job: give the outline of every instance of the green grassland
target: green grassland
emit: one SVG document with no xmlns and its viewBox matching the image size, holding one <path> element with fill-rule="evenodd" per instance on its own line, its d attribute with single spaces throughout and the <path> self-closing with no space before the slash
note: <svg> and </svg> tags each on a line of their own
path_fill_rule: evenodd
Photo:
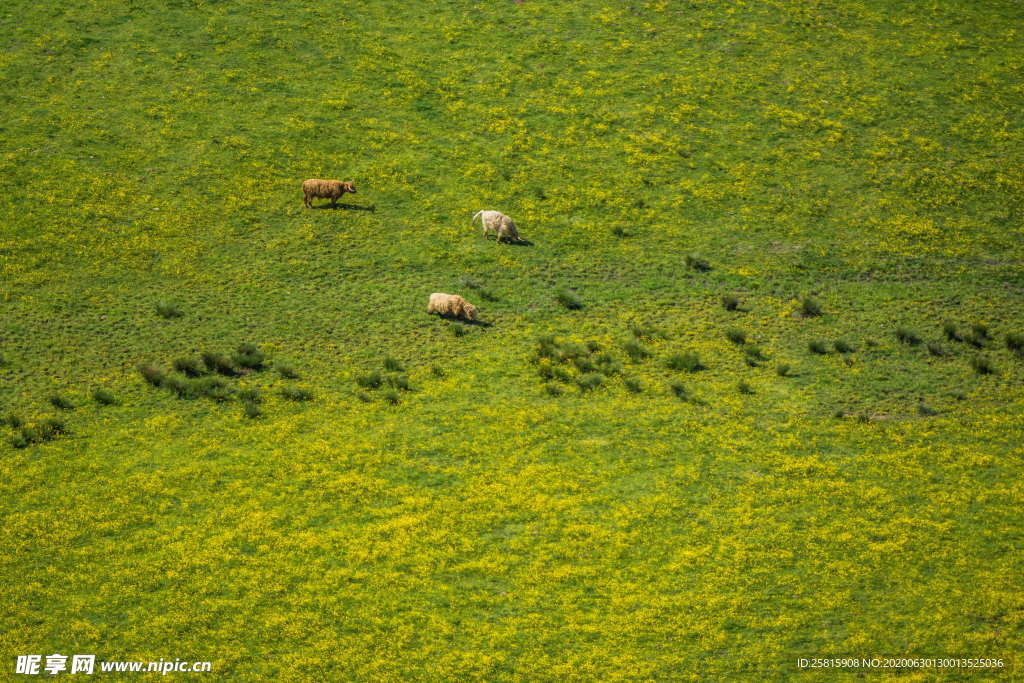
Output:
<svg viewBox="0 0 1024 683">
<path fill-rule="evenodd" d="M 18 0 L 0 6 L 0 519 L 0 647 L 6 668 L 17 653 L 94 653 L 101 659 L 212 659 L 214 676 L 273 680 L 793 678 L 798 657 L 1004 657 L 996 678 L 1019 676 L 1024 638 L 1024 357 L 1006 335 L 1024 334 L 1024 6 L 1017 2 L 775 0 L 770 2 L 273 2 L 211 1 L 30 3 Z M 139 365 L 157 366 L 186 393 L 197 389 L 170 369 L 174 359 L 234 351 L 243 342 L 259 345 L 266 368 L 225 379 L 217 397 L 182 398 L 142 380 Z M 346 209 L 304 209 L 299 184 L 309 176 L 356 181 Z M 428 294 L 459 293 L 480 307 L 484 325 L 459 325 L 425 314 Z M 469 218 L 486 207 L 513 215 L 528 245 L 486 241 Z M 900 670 L 888 676 L 966 678 L 971 672 Z M 741 330 L 760 353 L 728 340 L 727 330 Z M 801 314 L 806 296 L 820 304 L 821 315 Z M 98 387 L 114 394 L 112 406 L 91 398 Z M 557 299 L 565 291 L 583 304 L 571 310 Z"/>
</svg>

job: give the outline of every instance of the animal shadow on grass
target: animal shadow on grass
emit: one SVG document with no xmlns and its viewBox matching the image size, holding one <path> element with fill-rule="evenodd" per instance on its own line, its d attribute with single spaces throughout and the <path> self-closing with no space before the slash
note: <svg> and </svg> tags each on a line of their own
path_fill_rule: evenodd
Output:
<svg viewBox="0 0 1024 683">
<path fill-rule="evenodd" d="M 514 246 L 525 247 L 534 246 L 534 243 L 526 239 L 521 238 L 517 239 L 506 239 L 499 244 L 506 245 L 510 245 Z"/>
<path fill-rule="evenodd" d="M 320 209 L 337 210 L 341 209 L 346 210 L 351 210 L 375 212 L 377 207 L 374 205 L 370 205 L 366 206 L 346 203 L 339 203 L 335 205 L 328 203 L 324 204 L 316 205 L 311 208 L 316 209 Z"/>
<path fill-rule="evenodd" d="M 492 323 L 479 320 L 467 320 L 463 318 L 440 314 L 437 316 L 446 321 L 459 323 L 465 326 L 471 326 L 485 329 L 493 326 Z"/>
</svg>

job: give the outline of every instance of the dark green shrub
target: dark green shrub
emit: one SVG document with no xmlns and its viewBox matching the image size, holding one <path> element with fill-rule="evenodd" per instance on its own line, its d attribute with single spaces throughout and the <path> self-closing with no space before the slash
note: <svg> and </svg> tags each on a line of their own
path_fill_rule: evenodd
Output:
<svg viewBox="0 0 1024 683">
<path fill-rule="evenodd" d="M 161 386 L 169 391 L 179 398 L 186 399 L 191 399 L 196 397 L 196 385 L 190 380 L 174 375 L 169 375 L 164 378 Z"/>
<path fill-rule="evenodd" d="M 380 387 L 383 380 L 380 372 L 376 371 L 373 371 L 365 374 L 357 375 L 355 379 L 356 383 L 361 387 L 367 389 L 375 389 Z"/>
<path fill-rule="evenodd" d="M 624 343 L 623 348 L 632 361 L 637 362 L 647 358 L 651 355 L 651 352 L 637 340 L 631 339 Z"/>
<path fill-rule="evenodd" d="M 387 385 L 392 388 L 404 391 L 411 391 L 411 388 L 409 380 L 407 376 L 403 374 L 390 374 L 385 377 L 384 380 Z"/>
<path fill-rule="evenodd" d="M 808 348 L 810 352 L 816 354 L 823 355 L 828 353 L 828 348 L 825 342 L 818 340 L 813 340 L 808 343 Z"/>
<path fill-rule="evenodd" d="M 594 390 L 601 386 L 604 380 L 604 376 L 598 373 L 588 373 L 577 377 L 577 385 L 581 391 L 585 392 Z"/>
<path fill-rule="evenodd" d="M 96 388 L 92 393 L 93 400 L 102 405 L 114 405 L 118 402 L 114 394 L 110 391 L 104 388 Z"/>
<path fill-rule="evenodd" d="M 739 393 L 748 395 L 755 393 L 753 389 L 749 383 L 741 380 L 737 386 Z"/>
<path fill-rule="evenodd" d="M 1012 333 L 1006 333 L 1005 342 L 1007 349 L 1019 356 L 1024 357 L 1024 334 Z"/>
<path fill-rule="evenodd" d="M 545 384 L 544 387 L 545 392 L 550 396 L 554 397 L 561 396 L 564 392 L 562 388 L 556 384 Z"/>
<path fill-rule="evenodd" d="M 389 389 L 382 393 L 382 397 L 385 402 L 392 405 L 399 403 L 399 394 L 393 389 Z"/>
<path fill-rule="evenodd" d="M 984 375 L 988 375 L 995 374 L 995 367 L 989 358 L 980 355 L 971 359 L 971 366 L 977 374 Z"/>
<path fill-rule="evenodd" d="M 642 393 L 643 387 L 640 381 L 636 379 L 632 378 L 626 378 L 623 380 L 625 388 L 632 393 Z"/>
<path fill-rule="evenodd" d="M 816 317 L 822 315 L 822 310 L 819 303 L 814 299 L 810 297 L 806 297 L 802 299 L 800 307 L 800 312 L 803 317 Z"/>
<path fill-rule="evenodd" d="M 747 358 L 756 361 L 765 361 L 769 358 L 757 344 L 747 343 L 742 346 L 742 350 Z"/>
<path fill-rule="evenodd" d="M 244 416 L 250 419 L 256 419 L 262 417 L 264 413 L 259 402 L 254 401 L 244 400 L 242 403 Z"/>
<path fill-rule="evenodd" d="M 145 381 L 153 386 L 159 387 L 162 386 L 167 377 L 165 372 L 154 365 L 150 364 L 144 364 L 139 367 L 139 371 Z"/>
<path fill-rule="evenodd" d="M 5 424 L 13 429 L 18 429 L 24 425 L 24 420 L 19 416 L 13 413 L 8 413 L 0 423 L 1 424 Z"/>
<path fill-rule="evenodd" d="M 923 402 L 920 402 L 917 407 L 917 411 L 920 416 L 925 417 L 936 416 L 938 412 Z"/>
<path fill-rule="evenodd" d="M 693 352 L 686 352 L 670 356 L 666 361 L 666 366 L 670 369 L 678 371 L 697 372 L 707 368 L 702 364 L 698 353 Z"/>
<path fill-rule="evenodd" d="M 249 343 L 244 343 L 239 346 L 237 350 L 232 356 L 233 361 L 237 366 L 253 370 L 259 370 L 264 367 L 265 355 L 256 345 Z"/>
<path fill-rule="evenodd" d="M 208 376 L 192 380 L 191 385 L 191 391 L 193 395 L 206 397 L 216 401 L 225 401 L 230 400 L 232 394 L 231 390 L 222 379 L 215 377 Z"/>
<path fill-rule="evenodd" d="M 299 374 L 293 368 L 292 366 L 284 364 L 275 364 L 275 368 L 281 377 L 287 379 L 299 379 Z"/>
<path fill-rule="evenodd" d="M 627 232 L 622 226 L 616 226 L 611 229 L 612 234 L 617 237 L 622 238 L 629 236 Z"/>
<path fill-rule="evenodd" d="M 724 309 L 728 311 L 737 311 L 739 308 L 739 299 L 732 295 L 727 295 L 722 297 L 721 302 Z"/>
<path fill-rule="evenodd" d="M 950 341 L 963 341 L 962 337 L 958 331 L 957 327 L 952 321 L 948 321 L 943 324 L 943 331 L 946 337 Z"/>
<path fill-rule="evenodd" d="M 192 358 L 185 357 L 177 359 L 173 361 L 173 367 L 175 370 L 193 378 L 206 375 L 208 371 L 200 362 Z"/>
<path fill-rule="evenodd" d="M 575 356 L 571 359 L 573 363 L 581 373 L 589 373 L 597 370 L 597 366 L 589 356 L 583 355 L 581 356 Z"/>
<path fill-rule="evenodd" d="M 47 418 L 42 421 L 38 428 L 44 439 L 49 440 L 54 438 L 60 435 L 67 434 L 68 430 L 66 424 L 62 419 L 56 418 Z"/>
<path fill-rule="evenodd" d="M 564 307 L 569 310 L 578 310 L 583 308 L 584 304 L 581 298 L 573 292 L 567 289 L 562 289 L 555 293 L 556 300 Z"/>
<path fill-rule="evenodd" d="M 856 350 L 854 346 L 845 340 L 840 339 L 835 341 L 833 346 L 836 352 L 841 353 L 854 353 Z"/>
<path fill-rule="evenodd" d="M 990 329 L 984 324 L 977 323 L 971 325 L 972 336 L 977 339 L 982 340 L 987 342 L 992 339 Z"/>
<path fill-rule="evenodd" d="M 587 351 L 591 353 L 595 353 L 601 350 L 601 344 L 595 340 L 588 340 L 585 344 Z"/>
<path fill-rule="evenodd" d="M 27 448 L 31 443 L 23 432 L 19 432 L 11 438 L 11 444 L 14 448 L 19 449 Z"/>
<path fill-rule="evenodd" d="M 66 411 L 75 409 L 75 404 L 65 397 L 59 394 L 55 394 L 50 396 L 48 400 L 55 408 Z"/>
<path fill-rule="evenodd" d="M 204 364 L 209 370 L 228 377 L 233 377 L 238 375 L 239 371 L 232 361 L 223 355 L 218 353 L 206 352 L 201 355 Z"/>
<path fill-rule="evenodd" d="M 436 365 L 431 366 L 431 371 L 432 375 L 436 377 L 441 378 L 445 377 L 447 373 L 445 369 L 442 366 Z"/>
<path fill-rule="evenodd" d="M 238 397 L 242 402 L 255 403 L 259 404 L 263 402 L 263 397 L 260 391 L 255 388 L 247 388 L 245 389 L 240 389 L 237 393 Z"/>
<path fill-rule="evenodd" d="M 392 357 L 386 356 L 383 362 L 383 366 L 387 371 L 398 372 L 402 372 L 404 369 L 400 362 Z"/>
<path fill-rule="evenodd" d="M 629 322 L 628 328 L 635 338 L 652 340 L 657 339 L 663 339 L 667 338 L 666 333 L 658 327 L 634 322 Z"/>
<path fill-rule="evenodd" d="M 707 260 L 697 256 L 688 254 L 685 257 L 684 261 L 687 268 L 699 272 L 706 272 L 712 269 Z"/>
<path fill-rule="evenodd" d="M 908 345 L 915 346 L 921 343 L 921 337 L 915 332 L 907 328 L 901 327 L 896 330 L 895 335 L 898 341 Z"/>
<path fill-rule="evenodd" d="M 183 313 L 179 307 L 170 303 L 165 302 L 156 304 L 155 309 L 157 314 L 161 317 L 166 319 L 170 319 L 182 317 Z"/>
<path fill-rule="evenodd" d="M 940 345 L 936 343 L 932 342 L 927 344 L 927 349 L 930 355 L 936 357 L 942 357 L 946 355 L 946 350 Z"/>
<path fill-rule="evenodd" d="M 778 376 L 782 377 L 786 377 L 790 375 L 791 369 L 790 364 L 781 363 L 776 368 L 776 372 Z"/>
<path fill-rule="evenodd" d="M 745 343 L 747 339 L 747 336 L 745 331 L 735 328 L 730 328 L 725 331 L 725 335 L 728 340 L 734 344 L 741 345 Z"/>
<path fill-rule="evenodd" d="M 608 353 L 597 354 L 594 360 L 599 371 L 606 375 L 614 375 L 622 372 L 622 364 L 616 360 Z"/>
<path fill-rule="evenodd" d="M 670 389 L 675 396 L 681 400 L 688 400 L 691 398 L 689 392 L 684 384 L 680 382 L 674 382 L 670 384 Z"/>
<path fill-rule="evenodd" d="M 10 367 L 11 363 L 10 359 L 4 354 L 0 352 L 0 368 Z"/>
<path fill-rule="evenodd" d="M 279 391 L 282 397 L 287 400 L 295 402 L 304 402 L 312 400 L 313 396 L 312 392 L 304 389 L 293 387 L 284 387 Z"/>
</svg>

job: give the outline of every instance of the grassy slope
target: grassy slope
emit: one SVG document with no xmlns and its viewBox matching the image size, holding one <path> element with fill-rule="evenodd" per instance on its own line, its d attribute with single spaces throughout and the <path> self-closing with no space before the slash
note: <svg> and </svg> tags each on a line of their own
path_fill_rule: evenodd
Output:
<svg viewBox="0 0 1024 683">
<path fill-rule="evenodd" d="M 962 343 L 937 360 L 892 338 L 901 323 L 936 341 L 943 319 L 1023 331 L 1021 7 L 1011 2 L 895 7 L 890 3 L 406 3 L 165 3 L 166 9 L 101 1 L 52 5 L 13 2 L 0 9 L 0 142 L 0 352 L 0 407 L 33 418 L 47 414 L 46 395 L 63 390 L 82 405 L 66 417 L 73 435 L 21 451 L 2 445 L 2 652 L 95 652 L 102 658 L 212 658 L 219 673 L 286 677 L 420 674 L 641 676 L 789 674 L 800 655 L 1008 656 L 1022 649 L 1021 462 L 1024 363 L 993 343 L 996 376 L 975 376 Z M 246 421 L 237 403 L 181 402 L 141 384 L 135 365 L 252 340 L 299 369 L 317 401 L 300 407 L 270 396 L 263 421 Z M 646 391 L 630 395 L 614 377 L 597 393 L 546 397 L 530 360 L 541 333 L 621 345 L 630 321 L 655 322 L 668 333 L 649 362 L 625 365 Z M 430 291 L 462 292 L 466 276 L 486 283 L 498 301 L 479 301 L 493 326 L 458 338 L 423 312 Z M 396 407 L 358 401 L 352 379 L 388 354 L 403 360 L 417 389 Z M 298 185 L 305 176 L 354 178 L 365 211 L 303 210 Z M 489 206 L 512 214 L 533 247 L 499 247 L 480 238 L 469 216 Z M 749 369 L 722 332 L 743 327 L 774 359 Z M 807 353 L 808 340 L 847 338 L 859 348 L 851 363 Z M 664 358 L 681 350 L 697 350 L 710 369 L 694 376 L 665 369 Z M 123 405 L 100 410 L 85 398 L 99 384 L 117 391 Z M 551 295 L 563 285 L 577 289 L 587 307 L 569 313 Z M 820 299 L 827 314 L 803 321 L 793 311 L 806 293 Z M 680 403 L 666 387 L 680 377 L 707 405 Z M 167 322 L 152 313 L 157 301 L 178 301 L 187 315 Z M 706 256 L 714 269 L 701 275 L 682 266 L 688 252 Z M 832 416 L 836 410 L 892 417 L 865 424 Z M 737 293 L 748 312 L 726 313 L 717 299 Z M 285 383 L 265 374 L 242 382 L 274 388 Z M 795 377 L 776 377 L 774 363 L 791 363 Z M 941 414 L 918 418 L 921 398 Z"/>
</svg>

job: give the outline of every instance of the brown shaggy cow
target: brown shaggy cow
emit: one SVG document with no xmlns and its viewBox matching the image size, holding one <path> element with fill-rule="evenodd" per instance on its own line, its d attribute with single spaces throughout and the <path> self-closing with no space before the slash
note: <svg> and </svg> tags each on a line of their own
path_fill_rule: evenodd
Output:
<svg viewBox="0 0 1024 683">
<path fill-rule="evenodd" d="M 304 202 L 305 206 L 311 208 L 313 198 L 330 198 L 332 206 L 336 206 L 337 200 L 345 193 L 357 193 L 353 182 L 346 182 L 335 180 L 309 179 L 303 182 L 302 187 L 304 194 Z"/>
<path fill-rule="evenodd" d="M 478 311 L 477 307 L 469 303 L 460 296 L 441 293 L 434 293 L 430 295 L 428 303 L 428 314 L 437 314 L 444 317 L 464 318 L 469 321 L 473 321 L 477 319 Z"/>
</svg>

